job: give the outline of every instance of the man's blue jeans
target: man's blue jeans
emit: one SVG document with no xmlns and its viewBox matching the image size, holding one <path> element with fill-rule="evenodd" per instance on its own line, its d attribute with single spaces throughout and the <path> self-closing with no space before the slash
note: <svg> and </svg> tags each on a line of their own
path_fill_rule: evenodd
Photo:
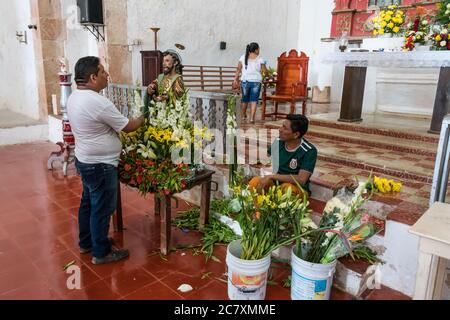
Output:
<svg viewBox="0 0 450 320">
<path fill-rule="evenodd" d="M 80 241 L 79 246 L 83 249 L 88 249 L 92 248 L 92 255 L 97 258 L 102 258 L 111 252 L 111 244 L 108 237 L 111 216 L 116 209 L 117 204 L 118 182 L 118 169 L 112 165 L 106 164 L 85 164 L 80 162 L 76 158 L 76 166 L 81 175 L 83 186 L 83 192 L 78 215 Z"/>
</svg>

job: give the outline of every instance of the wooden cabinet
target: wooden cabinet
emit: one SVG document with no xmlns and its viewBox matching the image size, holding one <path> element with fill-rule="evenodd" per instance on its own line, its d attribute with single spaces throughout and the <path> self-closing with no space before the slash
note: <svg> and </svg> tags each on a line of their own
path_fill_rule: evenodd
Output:
<svg viewBox="0 0 450 320">
<path fill-rule="evenodd" d="M 163 71 L 163 65 L 162 67 L 163 60 L 163 56 L 161 51 L 141 51 L 142 61 L 142 76 L 143 86 L 147 86 L 159 76 Z"/>
</svg>

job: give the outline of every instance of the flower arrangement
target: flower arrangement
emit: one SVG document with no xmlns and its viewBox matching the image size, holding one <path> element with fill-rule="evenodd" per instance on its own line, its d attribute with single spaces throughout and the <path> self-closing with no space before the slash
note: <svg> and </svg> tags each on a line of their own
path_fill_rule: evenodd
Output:
<svg viewBox="0 0 450 320">
<path fill-rule="evenodd" d="M 450 50 L 450 38 L 449 29 L 445 27 L 439 26 L 435 26 L 432 31 L 432 35 L 431 37 L 433 49 L 438 51 L 445 50 Z"/>
<path fill-rule="evenodd" d="M 406 31 L 405 36 L 405 44 L 403 48 L 406 51 L 413 51 L 417 44 L 425 45 L 428 40 L 430 21 L 431 21 L 429 17 L 425 16 L 426 12 L 424 7 L 418 7 L 416 15 L 413 21 L 410 21 L 407 26 L 408 31 Z"/>
<path fill-rule="evenodd" d="M 191 149 L 197 144 L 203 144 L 204 140 L 212 138 L 205 128 L 194 127 L 188 116 L 189 104 L 188 92 L 179 100 L 169 93 L 167 100 L 162 102 L 148 101 L 148 106 L 142 102 L 142 96 L 140 90 L 136 89 L 134 93 L 134 104 L 131 111 L 131 116 L 137 116 L 143 113 L 146 117 L 145 123 L 137 131 L 127 134 L 122 132 L 121 137 L 123 148 L 119 165 L 119 172 L 121 182 L 136 188 L 144 195 L 148 193 L 159 193 L 167 195 L 182 191 L 186 186 L 186 179 L 189 175 L 189 164 L 183 164 L 193 159 Z M 183 158 L 177 159 L 172 159 L 172 154 L 178 149 L 187 149 L 190 159 Z"/>
<path fill-rule="evenodd" d="M 298 242 L 294 253 L 300 258 L 311 263 L 326 264 L 332 263 L 333 261 L 349 254 L 354 258 L 353 249 L 363 246 L 365 241 L 382 230 L 378 225 L 370 221 L 370 217 L 362 208 L 365 202 L 370 199 L 371 193 L 367 190 L 371 189 L 372 182 L 370 177 L 369 180 L 358 184 L 357 188 L 341 188 L 331 200 L 327 203 L 320 221 L 315 232 L 311 233 L 309 237 L 305 237 Z"/>
<path fill-rule="evenodd" d="M 395 5 L 392 5 L 380 11 L 379 15 L 372 19 L 373 25 L 373 35 L 378 36 L 376 35 L 393 34 L 399 34 L 403 25 L 405 21 L 405 13 L 397 8 L 399 7 Z"/>
</svg>

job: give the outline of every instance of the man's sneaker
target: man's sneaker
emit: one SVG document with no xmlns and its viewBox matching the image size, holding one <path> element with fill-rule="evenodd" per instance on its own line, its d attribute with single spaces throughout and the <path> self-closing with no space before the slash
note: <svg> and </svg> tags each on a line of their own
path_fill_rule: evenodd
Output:
<svg viewBox="0 0 450 320">
<path fill-rule="evenodd" d="M 95 265 L 111 263 L 119 261 L 129 257 L 129 250 L 123 249 L 119 250 L 115 250 L 113 249 L 110 254 L 102 258 L 99 258 L 93 257 L 91 262 Z"/>
<path fill-rule="evenodd" d="M 91 252 L 92 252 L 92 248 L 86 248 L 88 249 L 80 248 L 79 252 L 81 253 L 79 254 L 87 254 Z M 113 238 L 109 237 L 111 238 L 108 238 L 112 246 L 114 246 L 115 242 Z"/>
</svg>

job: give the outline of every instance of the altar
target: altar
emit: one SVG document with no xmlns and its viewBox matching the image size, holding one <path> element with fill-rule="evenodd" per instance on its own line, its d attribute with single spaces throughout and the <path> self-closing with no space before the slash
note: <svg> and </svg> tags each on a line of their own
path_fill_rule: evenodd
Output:
<svg viewBox="0 0 450 320">
<path fill-rule="evenodd" d="M 322 62 L 326 64 L 337 64 L 345 66 L 340 115 L 339 121 L 350 122 L 358 122 L 362 120 L 362 113 L 373 113 L 379 111 L 406 113 L 427 115 L 425 108 L 429 108 L 429 113 L 432 117 L 430 128 L 430 132 L 435 133 L 440 132 L 441 125 L 443 118 L 450 110 L 450 51 L 425 51 L 403 52 L 398 51 L 386 52 L 377 52 L 366 50 L 369 52 L 332 52 L 323 57 Z M 424 86 L 416 79 L 422 74 L 422 79 L 432 72 L 436 73 L 435 86 Z M 382 107 L 388 105 L 382 101 L 396 101 L 400 96 L 411 100 L 401 101 L 397 103 L 404 110 L 396 110 L 395 105 L 390 108 Z M 384 80 L 380 80 L 385 70 L 389 70 L 396 75 L 392 76 L 385 72 Z M 432 85 L 434 79 L 429 79 Z M 415 75 L 409 77 L 409 73 Z M 415 105 L 416 109 L 411 108 Z"/>
</svg>

